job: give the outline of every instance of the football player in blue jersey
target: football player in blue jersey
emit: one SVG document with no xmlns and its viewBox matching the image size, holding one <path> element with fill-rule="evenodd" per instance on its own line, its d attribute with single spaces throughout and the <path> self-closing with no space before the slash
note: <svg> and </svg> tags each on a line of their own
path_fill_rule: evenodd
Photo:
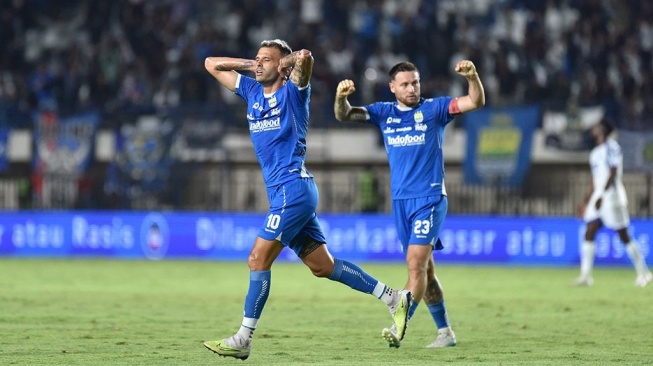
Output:
<svg viewBox="0 0 653 366">
<path fill-rule="evenodd" d="M 284 247 L 289 247 L 310 269 L 314 275 L 343 283 L 358 291 L 374 295 L 389 307 L 399 338 L 403 337 L 413 296 L 408 290 L 394 290 L 375 279 L 353 263 L 332 257 L 325 245 L 326 241 L 315 211 L 318 204 L 318 190 L 309 171 L 305 168 L 306 138 L 309 121 L 310 81 L 314 60 L 310 51 L 304 49 L 293 52 L 284 40 L 275 39 L 262 42 L 254 60 L 225 57 L 208 57 L 205 61 L 205 68 L 219 83 L 246 101 L 247 105 L 247 120 L 252 143 L 265 181 L 270 208 L 249 255 L 250 281 L 244 305 L 244 315 L 240 328 L 236 334 L 223 340 L 204 342 L 205 347 L 222 356 L 246 359 L 250 354 L 253 334 L 269 294 L 271 282 L 271 266 Z M 254 72 L 254 79 L 238 72 Z"/>
<path fill-rule="evenodd" d="M 389 88 L 396 98 L 395 102 L 378 102 L 363 106 L 351 106 L 347 98 L 356 90 L 352 80 L 342 80 L 337 87 L 334 108 L 336 119 L 342 122 L 355 122 L 370 123 L 379 127 L 383 135 L 390 168 L 392 206 L 399 239 L 402 245 L 409 273 L 406 288 L 413 293 L 413 303 L 409 312 L 409 318 L 413 315 L 419 302 L 424 299 L 438 329 L 438 333 L 434 341 L 426 347 L 436 348 L 456 345 L 456 339 L 450 325 L 444 301 L 442 287 L 435 273 L 432 250 L 443 249 L 439 237 L 448 206 L 444 181 L 444 166 L 442 146 L 445 127 L 456 115 L 481 108 L 485 103 L 484 89 L 474 64 L 468 60 L 462 60 L 455 67 L 455 71 L 468 80 L 468 95 L 457 98 L 447 97 L 421 98 L 420 75 L 415 65 L 409 62 L 398 63 L 389 72 L 390 79 Z M 383 330 L 382 335 L 391 347 L 399 347 L 401 339 L 394 325 Z"/>
</svg>

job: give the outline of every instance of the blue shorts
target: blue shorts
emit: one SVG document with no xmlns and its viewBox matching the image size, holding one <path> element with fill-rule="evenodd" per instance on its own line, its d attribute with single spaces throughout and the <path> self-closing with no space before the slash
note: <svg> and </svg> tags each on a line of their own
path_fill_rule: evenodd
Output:
<svg viewBox="0 0 653 366">
<path fill-rule="evenodd" d="M 409 245 L 433 245 L 435 250 L 441 250 L 443 247 L 439 237 L 448 207 L 448 199 L 444 194 L 439 196 L 431 196 L 409 199 L 405 199 L 393 200 L 392 205 L 398 236 L 402 246 L 404 253 L 406 253 Z"/>
<path fill-rule="evenodd" d="M 300 178 L 268 189 L 268 197 L 270 204 L 270 208 L 266 216 L 263 226 L 259 232 L 259 237 L 268 240 L 277 240 L 294 251 L 299 256 L 304 246 L 312 242 L 327 243 L 316 215 L 316 210 L 318 202 L 318 189 L 312 178 Z"/>
</svg>

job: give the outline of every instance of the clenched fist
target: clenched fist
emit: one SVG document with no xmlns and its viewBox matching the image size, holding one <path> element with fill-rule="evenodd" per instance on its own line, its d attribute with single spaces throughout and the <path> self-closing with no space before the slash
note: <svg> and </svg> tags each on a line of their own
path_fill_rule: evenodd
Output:
<svg viewBox="0 0 653 366">
<path fill-rule="evenodd" d="M 355 86 L 353 81 L 348 79 L 347 79 L 340 81 L 337 87 L 336 96 L 336 98 L 341 98 L 346 97 L 350 95 L 356 91 Z"/>
<path fill-rule="evenodd" d="M 458 62 L 455 68 L 456 73 L 467 78 L 477 76 L 477 73 L 476 68 L 472 61 L 467 60 L 463 60 Z"/>
</svg>

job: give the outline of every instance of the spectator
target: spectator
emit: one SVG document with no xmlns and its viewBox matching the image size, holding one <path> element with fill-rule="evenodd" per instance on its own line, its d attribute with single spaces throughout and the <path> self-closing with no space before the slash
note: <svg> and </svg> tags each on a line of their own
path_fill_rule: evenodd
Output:
<svg viewBox="0 0 653 366">
<path fill-rule="evenodd" d="M 39 104 L 71 113 L 86 106 L 80 96 L 101 109 L 103 120 L 114 118 L 118 100 L 125 100 L 127 89 L 140 105 L 154 105 L 153 86 L 162 85 L 164 80 L 179 81 L 179 102 L 230 101 L 225 96 L 205 95 L 210 88 L 196 76 L 203 71 L 195 68 L 207 54 L 251 54 L 257 47 L 255 40 L 272 36 L 290 38 L 299 48 L 310 42 L 318 61 L 314 81 L 327 90 L 335 89 L 335 80 L 361 75 L 358 85 L 369 85 L 368 90 L 359 96 L 362 104 L 381 98 L 384 90 L 365 77 L 365 69 L 374 71 L 389 59 L 406 58 L 414 61 L 426 80 L 441 80 L 440 84 L 460 88 L 454 75 L 445 72 L 450 59 L 472 59 L 485 76 L 489 107 L 537 102 L 563 111 L 571 101 L 577 105 L 600 104 L 619 127 L 643 128 L 653 97 L 649 80 L 653 67 L 653 8 L 648 0 L 590 2 L 561 0 L 534 1 L 442 0 L 437 2 L 425 0 L 302 0 L 274 2 L 259 0 L 235 0 L 219 2 L 204 0 L 141 1 L 65 0 L 56 3 L 7 1 L 0 5 L 0 40 L 4 53 L 0 70 L 4 71 L 1 99 L 4 111 L 25 111 L 25 101 L 32 99 L 31 108 L 38 108 Z M 314 101 L 316 110 L 329 110 L 331 103 L 330 92 Z M 314 115 L 316 125 L 325 125 L 327 117 Z M 266 16 L 283 21 L 265 22 Z M 221 14 L 221 22 L 216 22 L 214 14 Z"/>
</svg>

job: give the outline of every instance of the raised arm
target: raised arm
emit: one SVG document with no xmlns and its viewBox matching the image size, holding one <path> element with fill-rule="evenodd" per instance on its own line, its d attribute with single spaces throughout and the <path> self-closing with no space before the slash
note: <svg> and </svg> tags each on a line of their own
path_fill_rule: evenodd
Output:
<svg viewBox="0 0 653 366">
<path fill-rule="evenodd" d="M 310 51 L 303 48 L 302 50 L 296 51 L 284 57 L 280 60 L 279 71 L 283 73 L 287 72 L 288 69 L 292 69 L 289 78 L 292 83 L 301 88 L 308 86 L 311 77 L 314 60 Z"/>
<path fill-rule="evenodd" d="M 474 64 L 468 60 L 462 60 L 456 65 L 455 70 L 458 74 L 464 77 L 468 80 L 468 95 L 461 97 L 457 99 L 458 108 L 457 113 L 463 113 L 472 111 L 485 105 L 485 95 L 483 86 Z"/>
<path fill-rule="evenodd" d="M 205 69 L 221 84 L 233 92 L 235 90 L 238 73 L 235 71 L 255 71 L 256 64 L 254 60 L 236 58 L 222 57 L 207 57 L 205 60 Z"/>
<path fill-rule="evenodd" d="M 355 86 L 352 80 L 345 79 L 338 84 L 336 94 L 334 105 L 334 111 L 336 119 L 341 122 L 365 122 L 367 118 L 367 113 L 363 107 L 352 107 L 347 98 L 350 95 L 355 91 Z"/>
</svg>

